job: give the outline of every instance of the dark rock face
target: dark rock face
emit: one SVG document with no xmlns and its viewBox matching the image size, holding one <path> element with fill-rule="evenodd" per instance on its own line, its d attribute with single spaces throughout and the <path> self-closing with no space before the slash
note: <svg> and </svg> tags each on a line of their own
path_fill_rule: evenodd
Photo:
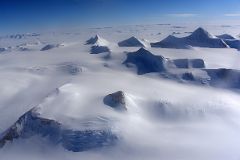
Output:
<svg viewBox="0 0 240 160">
<path fill-rule="evenodd" d="M 221 68 L 223 69 L 207 69 L 205 70 L 208 74 L 211 79 L 210 78 L 210 83 L 212 86 L 221 87 L 240 88 L 240 72 L 239 70 L 227 69 Z"/>
<path fill-rule="evenodd" d="M 143 48 L 142 48 L 135 52 L 131 52 L 127 54 L 127 59 L 122 63 L 128 66 L 130 65 L 128 64 L 132 64 L 136 65 L 138 71 L 137 71 L 139 75 L 140 75 L 153 72 L 162 72 L 166 70 L 165 65 L 166 60 L 164 57 L 160 56 L 156 56 L 152 54 L 152 53 L 147 50 Z"/>
<path fill-rule="evenodd" d="M 124 93 L 122 91 L 118 91 L 118 92 L 113 93 L 106 96 L 103 101 L 104 103 L 105 104 L 117 110 L 124 111 L 124 110 L 126 111 L 127 110 L 126 106 L 125 97 Z"/>
<path fill-rule="evenodd" d="M 240 40 L 233 40 L 229 39 L 231 40 L 224 40 L 227 45 L 231 48 L 236 48 L 234 49 L 240 50 Z"/>
<path fill-rule="evenodd" d="M 228 46 L 222 39 L 216 38 L 212 36 L 206 31 L 202 28 L 199 28 L 196 30 L 189 36 L 181 38 L 178 38 L 174 36 L 169 36 L 163 40 L 159 42 L 155 43 L 151 43 L 152 48 L 153 47 L 170 48 L 183 49 L 187 49 L 191 47 L 198 47 L 217 48 L 227 48 Z"/>
<path fill-rule="evenodd" d="M 38 134 L 41 136 L 50 136 L 48 137 L 52 140 L 58 137 L 59 136 L 58 134 L 61 127 L 62 126 L 58 123 L 52 120 L 41 118 L 39 118 L 36 112 L 33 111 L 35 110 L 30 110 L 30 111 L 26 113 L 18 119 L 18 121 L 6 131 L 1 135 L 0 140 L 0 146 L 2 146 L 8 141 L 12 141 L 13 139 L 22 138 L 28 138 L 34 135 Z"/>
<path fill-rule="evenodd" d="M 191 58 L 190 63 L 193 69 L 194 68 L 205 68 L 205 62 L 201 59 L 192 59 Z"/>
<path fill-rule="evenodd" d="M 97 35 L 94 37 L 93 37 L 86 41 L 86 43 L 85 44 L 87 45 L 94 44 L 101 38 Z"/>
<path fill-rule="evenodd" d="M 62 144 L 65 149 L 75 152 L 90 150 L 95 148 L 99 148 L 108 146 L 112 145 L 116 142 L 117 138 L 111 131 L 95 130 L 78 131 L 66 130 L 62 133 Z"/>
<path fill-rule="evenodd" d="M 6 51 L 6 49 L 4 48 L 0 48 L 0 53 Z"/>
<path fill-rule="evenodd" d="M 95 45 L 91 47 L 91 54 L 97 54 L 106 52 L 110 52 L 110 50 L 107 46 L 103 46 Z"/>
<path fill-rule="evenodd" d="M 182 79 L 185 80 L 190 81 L 194 81 L 195 79 L 192 73 L 185 73 L 182 75 Z"/>
<path fill-rule="evenodd" d="M 240 40 L 236 39 L 232 36 L 227 34 L 223 34 L 223 35 L 216 36 L 219 38 L 223 40 L 230 48 L 234 48 L 238 50 L 240 50 Z"/>
<path fill-rule="evenodd" d="M 190 68 L 205 68 L 205 62 L 201 59 L 175 59 L 177 60 L 173 60 L 174 65 L 178 68 L 187 68 L 185 69 Z"/>
<path fill-rule="evenodd" d="M 224 40 L 228 39 L 229 41 L 231 39 L 232 40 L 236 39 L 234 37 L 228 34 L 225 34 L 217 36 L 219 38 Z"/>
<path fill-rule="evenodd" d="M 108 130 L 81 130 L 77 131 L 66 129 L 59 123 L 56 121 L 39 117 L 38 113 L 33 109 L 26 113 L 21 117 L 20 117 L 18 121 L 0 136 L 0 147 L 3 147 L 8 141 L 12 141 L 15 139 L 22 138 L 26 139 L 31 137 L 37 135 L 44 137 L 54 144 L 60 144 L 66 149 L 71 151 L 78 152 L 106 146 L 110 146 L 115 144 L 118 138 L 115 134 L 112 133 L 110 129 Z"/>
<path fill-rule="evenodd" d="M 49 44 L 45 46 L 39 51 L 44 51 L 49 50 L 60 46 L 57 44 L 58 45 L 54 44 Z"/>
<path fill-rule="evenodd" d="M 138 39 L 134 37 L 129 37 L 131 38 L 122 41 L 117 44 L 121 47 L 144 47 L 144 44 Z"/>
</svg>

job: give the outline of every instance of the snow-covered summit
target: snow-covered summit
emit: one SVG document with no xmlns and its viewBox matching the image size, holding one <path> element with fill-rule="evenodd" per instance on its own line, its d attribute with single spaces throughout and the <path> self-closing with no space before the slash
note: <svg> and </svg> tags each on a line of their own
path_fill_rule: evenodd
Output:
<svg viewBox="0 0 240 160">
<path fill-rule="evenodd" d="M 94 36 L 96 37 L 93 37 L 86 41 L 86 45 L 92 45 L 91 48 L 91 54 L 97 54 L 107 52 L 109 53 L 111 51 L 109 47 L 110 43 L 106 40 L 102 38 L 98 35 Z"/>
<path fill-rule="evenodd" d="M 96 37 L 91 37 L 90 39 L 86 41 L 86 45 L 94 45 L 105 46 L 109 45 L 109 42 L 98 35 L 94 36 Z"/>
</svg>

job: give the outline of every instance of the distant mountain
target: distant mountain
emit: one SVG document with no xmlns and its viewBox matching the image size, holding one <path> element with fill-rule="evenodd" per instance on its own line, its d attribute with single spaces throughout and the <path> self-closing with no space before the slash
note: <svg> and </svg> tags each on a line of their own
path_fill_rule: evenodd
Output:
<svg viewBox="0 0 240 160">
<path fill-rule="evenodd" d="M 160 56 L 157 56 L 153 54 L 147 50 L 143 48 L 142 48 L 135 52 L 131 52 L 127 54 L 127 59 L 122 63 L 124 64 L 128 66 L 129 66 L 132 64 L 133 64 L 137 67 L 137 71 L 139 75 L 144 74 L 152 72 L 162 72 L 166 70 L 165 65 L 166 61 L 167 61 L 164 57 Z"/>
<path fill-rule="evenodd" d="M 90 39 L 86 41 L 86 45 L 93 45 L 106 46 L 110 43 L 109 42 L 98 35 L 94 36 L 96 37 L 91 37 Z"/>
<path fill-rule="evenodd" d="M 221 35 L 215 36 L 217 37 L 221 39 L 227 40 L 225 39 L 230 40 L 234 40 L 236 38 L 228 34 L 223 34 Z"/>
<path fill-rule="evenodd" d="M 168 48 L 184 49 L 187 49 L 191 47 L 198 47 L 217 48 L 227 48 L 228 46 L 223 40 L 216 37 L 212 35 L 202 28 L 199 28 L 196 30 L 189 36 L 181 38 L 177 38 L 177 37 L 171 35 L 159 42 L 155 43 L 151 43 L 152 48 L 153 47 Z"/>
<path fill-rule="evenodd" d="M 56 48 L 61 47 L 59 46 L 64 46 L 60 44 L 48 44 L 44 46 L 41 50 L 42 51 L 50 50 Z"/>
<path fill-rule="evenodd" d="M 122 41 L 117 44 L 121 47 L 145 47 L 146 46 L 142 40 L 140 40 L 137 38 L 133 36 L 134 37 L 131 37 L 128 39 Z"/>
<path fill-rule="evenodd" d="M 110 43 L 109 42 L 98 35 L 94 36 L 96 37 L 91 37 L 90 39 L 86 41 L 86 45 L 92 45 L 91 49 L 91 53 L 89 54 L 97 54 L 106 52 L 110 52 L 111 51 L 109 47 L 108 46 Z"/>
<path fill-rule="evenodd" d="M 235 37 L 232 36 L 228 34 L 225 34 L 217 36 L 219 38 L 223 40 L 230 48 L 234 48 L 240 50 L 240 40 L 235 38 Z"/>
</svg>

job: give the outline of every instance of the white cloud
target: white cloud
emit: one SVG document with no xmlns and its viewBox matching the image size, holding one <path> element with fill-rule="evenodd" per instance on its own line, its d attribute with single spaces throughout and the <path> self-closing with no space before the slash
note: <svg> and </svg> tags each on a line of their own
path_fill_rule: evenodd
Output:
<svg viewBox="0 0 240 160">
<path fill-rule="evenodd" d="M 229 14 L 225 14 L 225 16 L 232 17 L 239 17 L 240 15 L 240 13 L 231 13 Z"/>
<path fill-rule="evenodd" d="M 182 13 L 180 14 L 167 14 L 167 16 L 176 17 L 181 17 L 185 18 L 190 17 L 194 17 L 198 15 L 196 14 L 186 13 Z"/>
</svg>

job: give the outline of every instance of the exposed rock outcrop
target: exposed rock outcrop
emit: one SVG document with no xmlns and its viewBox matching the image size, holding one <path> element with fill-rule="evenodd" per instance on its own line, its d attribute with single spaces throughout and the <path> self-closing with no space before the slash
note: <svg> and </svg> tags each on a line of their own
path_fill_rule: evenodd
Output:
<svg viewBox="0 0 240 160">
<path fill-rule="evenodd" d="M 205 68 L 205 62 L 201 59 L 175 59 L 177 60 L 173 60 L 173 62 L 177 68 L 187 68 L 185 69 L 190 68 Z"/>
<path fill-rule="evenodd" d="M 117 44 L 121 47 L 146 47 L 146 46 L 143 41 L 138 39 L 139 38 L 133 37 L 129 37 L 131 38 L 122 41 Z"/>
<path fill-rule="evenodd" d="M 127 54 L 127 59 L 122 63 L 126 65 L 126 66 L 130 66 L 130 64 L 134 64 L 137 68 L 137 71 L 139 75 L 153 72 L 162 72 L 166 70 L 166 69 L 165 65 L 167 61 L 164 57 L 160 56 L 157 56 L 153 54 L 147 50 L 143 48 L 142 48 L 135 52 L 131 52 Z"/>
<path fill-rule="evenodd" d="M 100 130 L 102 129 L 96 130 L 89 130 L 91 129 L 83 130 L 74 130 L 65 128 L 62 124 L 54 120 L 44 118 L 36 111 L 36 107 L 26 113 L 18 119 L 16 123 L 12 125 L 9 129 L 0 135 L 0 147 L 3 147 L 7 142 L 11 142 L 15 139 L 23 138 L 26 139 L 36 135 L 47 138 L 50 142 L 56 145 L 60 144 L 66 149 L 71 151 L 78 152 L 92 149 L 101 147 L 114 145 L 118 138 L 115 134 L 112 133 L 110 129 L 108 130 Z"/>
<path fill-rule="evenodd" d="M 117 91 L 117 92 L 110 94 L 103 98 L 105 99 L 103 100 L 104 104 L 105 104 L 117 110 L 121 111 L 125 111 L 127 110 L 126 105 L 125 96 L 123 91 Z"/>
<path fill-rule="evenodd" d="M 48 44 L 44 46 L 40 51 L 44 51 L 52 49 L 57 48 L 61 46 L 60 44 Z"/>
<path fill-rule="evenodd" d="M 104 46 L 95 45 L 91 47 L 91 54 L 96 54 L 108 52 L 110 52 L 112 51 L 108 48 L 110 47 Z"/>
</svg>

